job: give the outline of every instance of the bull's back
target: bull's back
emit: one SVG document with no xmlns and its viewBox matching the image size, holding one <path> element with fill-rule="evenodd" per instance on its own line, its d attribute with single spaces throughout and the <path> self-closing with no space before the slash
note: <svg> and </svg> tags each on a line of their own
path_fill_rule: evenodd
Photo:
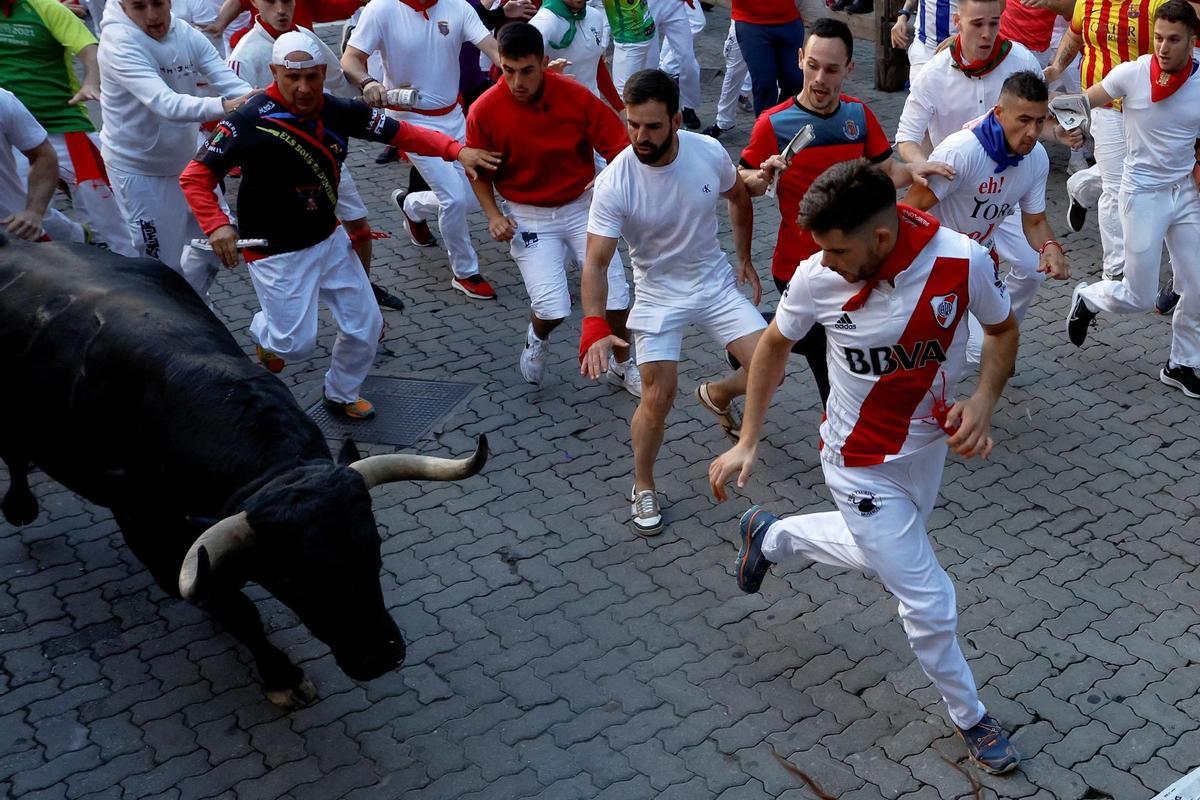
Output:
<svg viewBox="0 0 1200 800">
<path fill-rule="evenodd" d="M 158 261 L 126 258 L 84 245 L 31 244 L 9 240 L 0 245 L 0 372 L 7 387 L 0 394 L 0 447 L 29 458 L 57 480 L 95 502 L 116 507 L 174 486 L 191 484 L 193 495 L 175 501 L 199 514 L 254 474 L 272 453 L 255 454 L 256 409 L 285 418 L 280 427 L 311 427 L 284 384 L 251 364 L 229 332 L 181 277 Z"/>
</svg>

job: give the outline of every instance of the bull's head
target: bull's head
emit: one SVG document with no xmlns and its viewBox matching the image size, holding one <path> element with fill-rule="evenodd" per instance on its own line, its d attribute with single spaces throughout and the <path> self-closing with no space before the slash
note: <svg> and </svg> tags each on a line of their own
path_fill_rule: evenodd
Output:
<svg viewBox="0 0 1200 800">
<path fill-rule="evenodd" d="M 219 582 L 223 563 L 241 579 L 257 581 L 298 615 L 309 630 L 330 648 L 340 668 L 354 680 L 371 680 L 400 665 L 406 653 L 401 633 L 385 607 L 380 585 L 381 543 L 372 511 L 369 489 L 384 483 L 406 480 L 458 480 L 479 472 L 487 458 L 487 439 L 481 436 L 474 455 L 458 460 L 399 454 L 367 457 L 344 466 L 326 463 L 304 465 L 280 474 L 249 497 L 244 510 L 209 527 L 191 546 L 179 574 L 179 589 L 183 598 L 194 601 L 208 593 L 207 583 Z"/>
</svg>

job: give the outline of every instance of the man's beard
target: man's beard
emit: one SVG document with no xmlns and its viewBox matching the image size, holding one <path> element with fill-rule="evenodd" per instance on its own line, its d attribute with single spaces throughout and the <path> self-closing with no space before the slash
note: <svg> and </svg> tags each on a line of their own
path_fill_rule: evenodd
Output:
<svg viewBox="0 0 1200 800">
<path fill-rule="evenodd" d="M 636 147 L 634 147 L 634 152 L 639 161 L 645 164 L 653 164 L 662 159 L 669 150 L 672 144 L 673 137 L 668 137 L 664 143 L 656 148 L 648 154 L 644 154 Z"/>
</svg>

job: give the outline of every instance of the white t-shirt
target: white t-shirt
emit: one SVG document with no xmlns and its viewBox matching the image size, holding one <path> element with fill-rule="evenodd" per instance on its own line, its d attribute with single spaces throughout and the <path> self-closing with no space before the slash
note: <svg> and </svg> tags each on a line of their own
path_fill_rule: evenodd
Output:
<svg viewBox="0 0 1200 800">
<path fill-rule="evenodd" d="M 1021 44 L 1014 42 L 1009 53 L 997 67 L 980 78 L 969 77 L 954 66 L 949 48 L 937 54 L 923 67 L 911 84 L 898 126 L 896 141 L 922 143 L 927 132 L 934 147 L 969 122 L 985 114 L 997 104 L 1003 82 L 1015 72 L 1030 71 L 1041 77 L 1042 69 L 1036 57 Z"/>
<path fill-rule="evenodd" d="M 27 186 L 17 169 L 13 149 L 24 152 L 32 150 L 47 140 L 47 133 L 26 108 L 11 92 L 0 87 L 0 218 L 24 210 L 27 193 Z"/>
<path fill-rule="evenodd" d="M 589 218 L 588 233 L 611 238 L 623 237 L 629 246 L 634 273 L 637 302 L 699 309 L 708 305 L 709 299 L 735 282 L 733 270 L 717 239 L 717 209 L 721 193 L 731 190 L 738 175 L 726 149 L 713 138 L 680 130 L 678 154 L 672 163 L 658 168 L 639 162 L 632 147 L 624 149 L 596 178 Z M 639 324 L 637 329 L 655 332 Z"/>
<path fill-rule="evenodd" d="M 546 8 L 541 8 L 529 22 L 542 33 L 545 42 L 546 54 L 551 60 L 562 58 L 572 63 L 563 70 L 563 74 L 572 75 L 578 82 L 603 99 L 598 89 L 597 78 L 598 63 L 603 56 L 608 43 L 605 14 L 590 6 L 585 6 L 586 12 L 585 20 L 577 24 L 576 33 L 570 45 L 562 49 L 552 48 L 551 43 L 560 41 L 569 29 L 570 23 Z"/>
<path fill-rule="evenodd" d="M 1200 137 L 1200 72 L 1193 72 L 1186 82 L 1169 97 L 1156 103 L 1151 101 L 1150 55 L 1144 55 L 1133 61 L 1115 66 L 1102 81 L 1103 89 L 1115 98 L 1123 98 L 1122 103 L 1127 150 L 1124 169 L 1123 187 L 1129 189 L 1153 190 L 1169 186 L 1190 175 L 1195 162 L 1194 147 L 1196 139 Z"/>
<path fill-rule="evenodd" d="M 274 81 L 270 68 L 271 55 L 275 40 L 257 19 L 251 29 L 242 37 L 228 59 L 228 65 L 240 78 L 255 88 L 265 88 Z M 310 30 L 297 25 L 295 30 L 305 35 L 317 51 L 324 54 L 326 65 L 325 92 L 340 96 L 355 96 L 359 93 L 351 90 L 347 83 L 338 58 L 326 44 Z"/>
<path fill-rule="evenodd" d="M 418 89 L 420 95 L 417 108 L 429 110 L 440 109 L 454 104 L 458 98 L 460 77 L 459 54 L 464 42 L 477 45 L 491 34 L 466 0 L 440 0 L 423 14 L 398 0 L 371 0 L 364 9 L 349 39 L 348 45 L 369 54 L 377 50 L 381 53 L 384 66 L 384 85 L 390 89 L 405 83 Z"/>
<path fill-rule="evenodd" d="M 801 339 L 817 321 L 826 328 L 831 390 L 821 428 L 822 458 L 837 465 L 864 466 L 900 458 L 946 437 L 933 416 L 935 399 L 949 403 L 955 400 L 956 383 L 964 367 L 968 332 L 965 320 L 968 309 L 985 325 L 999 324 L 1010 316 L 1010 300 L 988 252 L 963 235 L 941 225 L 929 243 L 909 258 L 909 266 L 896 276 L 894 284 L 880 280 L 861 307 L 846 311 L 843 306 L 865 286 L 863 282 L 851 283 L 823 265 L 820 251 L 800 263 L 777 307 L 775 324 L 788 339 Z"/>
<path fill-rule="evenodd" d="M 1005 218 L 1019 211 L 1035 214 L 1045 212 L 1045 193 L 1049 167 L 1048 156 L 1040 142 L 1015 166 L 1009 166 L 997 175 L 996 166 L 972 130 L 964 130 L 952 134 L 936 147 L 929 157 L 930 161 L 947 163 L 954 168 L 956 176 L 951 180 L 936 176 L 929 178 L 929 187 L 940 202 L 929 212 L 950 228 L 966 235 L 988 249 L 993 249 L 995 232 Z"/>
</svg>

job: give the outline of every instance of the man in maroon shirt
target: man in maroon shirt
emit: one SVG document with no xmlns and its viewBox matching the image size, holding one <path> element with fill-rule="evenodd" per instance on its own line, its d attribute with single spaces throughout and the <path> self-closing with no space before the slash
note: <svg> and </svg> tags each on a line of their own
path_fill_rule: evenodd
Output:
<svg viewBox="0 0 1200 800">
<path fill-rule="evenodd" d="M 481 170 L 471 184 L 489 223 L 489 230 L 495 241 L 508 241 L 530 297 L 532 315 L 519 365 L 523 378 L 537 386 L 541 383 L 549 348 L 548 336 L 570 314 L 571 302 L 566 273 L 568 259 L 582 264 L 586 250 L 590 189 L 596 174 L 594 151 L 611 161 L 629 144 L 621 119 L 606 104 L 578 82 L 548 71 L 543 38 L 538 29 L 528 23 L 510 23 L 500 31 L 498 43 L 502 80 L 486 91 L 471 107 L 467 121 L 467 146 L 502 153 L 501 166 L 493 172 Z M 625 340 L 630 295 L 621 258 L 615 253 L 609 265 L 607 315 L 610 327 Z M 610 360 L 608 378 L 640 398 L 641 377 L 630 356 L 628 347 Z M 496 191 L 506 200 L 512 215 L 505 215 L 496 202 Z"/>
</svg>

